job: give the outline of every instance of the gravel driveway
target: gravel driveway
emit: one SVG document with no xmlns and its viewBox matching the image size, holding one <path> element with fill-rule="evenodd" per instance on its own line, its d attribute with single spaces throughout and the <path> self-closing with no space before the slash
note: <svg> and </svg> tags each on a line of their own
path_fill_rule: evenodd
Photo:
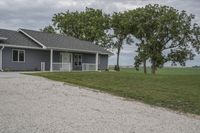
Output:
<svg viewBox="0 0 200 133">
<path fill-rule="evenodd" d="M 30 76 L 21 75 L 16 73 L 0 73 L 0 132 L 3 133 L 62 133 L 125 133 L 200 133 L 200 118 L 182 115 L 162 108 L 153 107 L 139 102 L 132 101 L 128 101 L 122 98 L 117 97 L 91 90 L 63 84 L 64 83 L 51 81 L 43 78 Z"/>
</svg>

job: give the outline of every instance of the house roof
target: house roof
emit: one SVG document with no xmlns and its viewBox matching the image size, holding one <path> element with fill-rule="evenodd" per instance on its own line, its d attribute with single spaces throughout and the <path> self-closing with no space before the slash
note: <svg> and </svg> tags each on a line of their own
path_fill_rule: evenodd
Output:
<svg viewBox="0 0 200 133">
<path fill-rule="evenodd" d="M 16 31 L 8 30 L 4 29 L 0 29 L 0 37 L 4 38 L 8 38 L 6 39 L 1 40 L 1 44 L 2 43 L 13 46 L 21 46 L 32 47 L 41 48 L 38 44 L 31 40 L 27 37 L 23 35 L 23 34 Z"/>
<path fill-rule="evenodd" d="M 94 52 L 94 53 L 98 52 L 102 54 L 112 54 L 112 53 L 99 46 L 98 46 L 91 42 L 85 41 L 80 40 L 69 36 L 52 33 L 48 33 L 37 31 L 25 29 L 20 29 L 17 31 L 15 31 L 0 29 L 0 34 L 4 36 L 2 37 L 9 38 L 3 42 L 7 43 L 5 44 L 14 45 L 27 46 L 31 47 L 44 48 L 51 49 L 49 48 L 56 49 L 65 49 L 69 51 L 89 52 Z"/>
</svg>

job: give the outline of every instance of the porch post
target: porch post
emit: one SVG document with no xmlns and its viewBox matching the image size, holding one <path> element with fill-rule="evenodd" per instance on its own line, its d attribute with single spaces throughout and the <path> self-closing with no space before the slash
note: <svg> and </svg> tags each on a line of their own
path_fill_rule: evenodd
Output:
<svg viewBox="0 0 200 133">
<path fill-rule="evenodd" d="M 53 49 L 51 49 L 50 52 L 50 72 L 54 71 L 53 70 Z"/>
<path fill-rule="evenodd" d="M 0 71 L 3 71 L 2 65 L 4 64 L 2 62 L 3 58 L 3 53 L 2 55 L 4 47 L 3 45 L 2 48 L 0 50 Z"/>
<path fill-rule="evenodd" d="M 98 65 L 99 53 L 97 51 L 96 56 L 96 71 L 98 71 Z"/>
<path fill-rule="evenodd" d="M 70 60 L 72 61 L 70 62 L 71 64 L 70 63 L 71 67 L 71 70 L 70 71 L 74 70 L 73 69 L 73 54 L 72 52 L 70 57 L 72 58 Z"/>
</svg>

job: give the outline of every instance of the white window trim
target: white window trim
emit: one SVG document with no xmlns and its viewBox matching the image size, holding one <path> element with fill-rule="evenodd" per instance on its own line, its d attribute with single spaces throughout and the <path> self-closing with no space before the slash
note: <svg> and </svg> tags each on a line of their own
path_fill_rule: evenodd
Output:
<svg viewBox="0 0 200 133">
<path fill-rule="evenodd" d="M 18 49 L 12 49 L 12 62 L 19 63 L 25 63 L 25 57 L 26 53 L 25 55 L 25 50 Z M 13 61 L 13 51 L 15 51 L 13 50 L 18 51 L 18 60 L 17 61 Z M 24 61 L 19 61 L 19 55 L 20 51 L 23 51 L 24 55 Z"/>
<path fill-rule="evenodd" d="M 73 62 L 74 63 L 74 66 L 82 66 L 82 64 L 83 62 L 82 62 L 82 59 L 83 57 L 82 57 L 82 54 L 74 54 L 74 58 L 75 56 L 78 56 L 77 65 L 75 65 L 75 62 Z M 79 61 L 79 56 L 81 56 L 81 60 Z M 79 65 L 79 62 L 81 62 L 81 65 Z M 75 61 L 75 60 L 74 60 Z"/>
</svg>

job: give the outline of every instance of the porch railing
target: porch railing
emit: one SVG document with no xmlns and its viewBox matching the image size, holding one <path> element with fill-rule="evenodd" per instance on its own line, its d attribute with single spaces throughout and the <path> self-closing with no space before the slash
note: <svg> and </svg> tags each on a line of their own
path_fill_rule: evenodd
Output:
<svg viewBox="0 0 200 133">
<path fill-rule="evenodd" d="M 64 63 L 54 62 L 53 64 L 52 62 L 52 67 L 53 71 L 71 71 L 72 69 L 72 64 L 70 63 Z"/>
<path fill-rule="evenodd" d="M 82 63 L 82 71 L 96 71 L 96 64 L 86 63 Z"/>
</svg>

